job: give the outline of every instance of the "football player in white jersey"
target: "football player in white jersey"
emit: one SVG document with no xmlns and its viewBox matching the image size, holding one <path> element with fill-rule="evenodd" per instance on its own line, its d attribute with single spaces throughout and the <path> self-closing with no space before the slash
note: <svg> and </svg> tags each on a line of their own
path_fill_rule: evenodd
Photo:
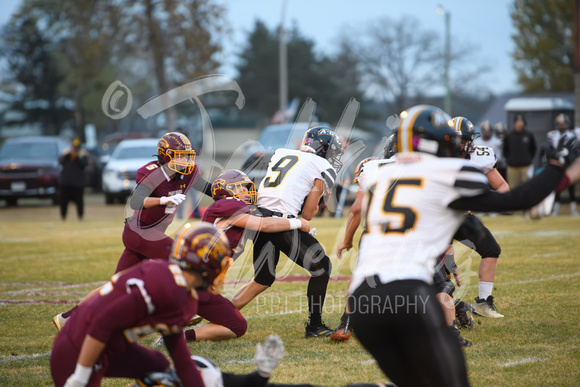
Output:
<svg viewBox="0 0 580 387">
<path fill-rule="evenodd" d="M 349 251 L 353 246 L 353 239 L 362 219 L 362 200 L 364 196 L 364 192 L 359 188 L 355 195 L 355 199 L 349 211 L 346 224 L 345 233 L 343 240 L 337 247 L 337 258 L 342 259 L 342 254 L 343 250 Z M 369 157 L 360 161 L 355 170 L 355 176 L 354 183 L 357 184 L 363 179 L 365 174 L 387 164 L 394 162 L 394 159 L 389 160 L 395 153 L 394 148 L 395 135 L 393 134 L 388 138 L 384 148 L 383 158 L 375 157 Z M 345 310 L 338 326 L 331 335 L 331 340 L 336 341 L 345 341 L 350 339 L 351 335 L 351 328 L 348 314 L 345 306 Z"/>
<path fill-rule="evenodd" d="M 482 258 L 479 268 L 479 292 L 473 305 L 474 312 L 481 316 L 495 318 L 505 317 L 497 311 L 492 294 L 499 257 L 501 253 L 501 248 L 491 233 L 476 216 L 469 212 L 453 238 L 476 251 Z M 480 145 L 473 146 L 476 134 L 472 123 L 464 117 L 455 117 L 452 121 L 454 128 L 461 138 L 461 151 L 459 156 L 468 159 L 479 166 L 486 176 L 492 188 L 498 192 L 509 192 L 509 185 L 495 168 L 496 160 L 492 147 Z"/>
<path fill-rule="evenodd" d="M 269 163 L 267 174 L 260 184 L 258 194 L 258 210 L 265 216 L 283 217 L 293 220 L 301 213 L 302 217 L 310 221 L 318 211 L 319 202 L 325 193 L 330 193 L 333 188 L 337 172 L 341 168 L 340 158 L 343 152 L 341 141 L 335 132 L 326 127 L 317 126 L 306 131 L 300 150 L 282 149 L 276 150 Z M 322 323 L 321 314 L 331 270 L 331 263 L 323 248 L 313 235 L 297 230 L 267 234 L 259 233 L 254 241 L 253 259 L 255 276 L 253 280 L 236 292 L 232 302 L 240 309 L 273 284 L 280 252 L 284 253 L 293 261 L 308 271 L 311 275 L 307 290 L 309 313 L 305 337 L 329 336 L 333 331 Z"/>
<path fill-rule="evenodd" d="M 490 191 L 484 172 L 470 161 L 458 158 L 460 151 L 460 137 L 451 124 L 451 118 L 437 107 L 420 105 L 401 113 L 402 118 L 398 127 L 398 151 L 395 163 L 367 175 L 360 185 L 364 191 L 363 210 L 367 233 L 362 236 L 358 258 L 349 287 L 348 307 L 352 325 L 360 342 L 373 356 L 382 370 L 398 386 L 436 385 L 445 386 L 465 386 L 469 384 L 463 355 L 459 345 L 446 325 L 442 309 L 432 286 L 436 258 L 444 252 L 468 210 L 481 211 L 503 211 L 529 208 L 538 203 L 561 183 L 566 184 L 580 180 L 580 163 L 577 159 L 565 174 L 561 163 L 554 160 L 535 178 L 514 190 L 503 193 Z"/>
</svg>

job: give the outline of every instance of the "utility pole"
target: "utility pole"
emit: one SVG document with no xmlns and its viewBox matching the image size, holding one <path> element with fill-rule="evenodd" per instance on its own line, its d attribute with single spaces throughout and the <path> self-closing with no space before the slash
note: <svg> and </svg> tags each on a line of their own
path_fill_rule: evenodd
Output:
<svg viewBox="0 0 580 387">
<path fill-rule="evenodd" d="M 445 47 L 444 70 L 444 79 L 446 94 L 445 93 L 444 111 L 449 114 L 453 115 L 452 111 L 450 89 L 449 69 L 450 65 L 450 19 L 451 15 L 449 11 L 445 10 L 440 4 L 437 8 L 437 13 L 445 17 Z"/>
<path fill-rule="evenodd" d="M 279 111 L 283 116 L 288 103 L 288 81 L 287 58 L 287 47 L 285 37 L 285 32 L 284 28 L 286 5 L 286 0 L 283 1 L 282 8 L 282 14 L 281 21 L 279 29 Z"/>
<path fill-rule="evenodd" d="M 574 5 L 574 34 L 573 38 L 574 44 L 574 65 L 575 95 L 574 128 L 580 128 L 580 0 L 575 0 Z"/>
</svg>

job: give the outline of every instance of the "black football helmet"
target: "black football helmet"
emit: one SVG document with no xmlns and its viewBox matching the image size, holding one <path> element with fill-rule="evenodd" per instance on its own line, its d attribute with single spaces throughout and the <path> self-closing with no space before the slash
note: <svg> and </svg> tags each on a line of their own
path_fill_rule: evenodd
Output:
<svg viewBox="0 0 580 387">
<path fill-rule="evenodd" d="M 217 200 L 228 197 L 234 197 L 244 201 L 248 204 L 256 205 L 258 200 L 258 193 L 254 183 L 244 172 L 237 170 L 226 170 L 216 177 L 211 187 L 212 196 L 214 200 Z M 249 196 L 249 202 L 243 199 Z"/>
<path fill-rule="evenodd" d="M 176 264 L 183 270 L 199 272 L 204 280 L 202 290 L 206 290 L 211 287 L 218 288 L 223 284 L 226 272 L 233 262 L 229 241 L 225 234 L 213 224 L 206 222 L 201 222 L 194 225 L 188 223 L 178 231 L 173 243 L 169 260 Z"/>
<path fill-rule="evenodd" d="M 469 120 L 464 117 L 459 116 L 452 119 L 452 123 L 455 130 L 461 137 L 462 149 L 460 156 L 464 157 L 471 153 L 474 149 L 473 141 L 476 137 L 475 130 L 473 124 Z"/>
<path fill-rule="evenodd" d="M 401 113 L 401 119 L 397 131 L 397 146 L 398 152 L 420 152 L 429 153 L 441 157 L 460 157 L 460 138 L 457 132 L 453 128 L 449 115 L 437 107 L 429 105 L 417 105 Z"/>
<path fill-rule="evenodd" d="M 383 157 L 386 159 L 389 159 L 397 153 L 397 142 L 398 138 L 397 137 L 397 133 L 395 132 L 396 133 L 390 135 L 387 139 L 384 149 Z"/>
<path fill-rule="evenodd" d="M 316 126 L 306 130 L 302 143 L 301 150 L 315 154 L 323 158 L 327 159 L 334 168 L 338 172 L 342 166 L 340 159 L 343 153 L 342 143 L 338 135 L 328 127 Z"/>
<path fill-rule="evenodd" d="M 188 175 L 192 173 L 195 165 L 195 159 L 196 153 L 189 140 L 184 134 L 176 132 L 169 132 L 161 137 L 158 143 L 157 152 L 157 156 L 160 164 L 164 164 L 174 171 L 181 174 Z"/>
</svg>

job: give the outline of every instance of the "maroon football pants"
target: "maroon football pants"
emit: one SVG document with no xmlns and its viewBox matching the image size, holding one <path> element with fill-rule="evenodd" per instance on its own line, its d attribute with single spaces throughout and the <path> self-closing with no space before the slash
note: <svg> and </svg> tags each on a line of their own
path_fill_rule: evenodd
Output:
<svg viewBox="0 0 580 387">
<path fill-rule="evenodd" d="M 103 377 L 140 378 L 150 372 L 164 372 L 171 364 L 161 351 L 146 348 L 137 344 L 129 344 L 124 341 L 120 345 L 125 348 L 123 351 L 113 352 L 106 349 L 93 368 L 93 372 L 87 387 L 100 386 Z M 51 374 L 56 387 L 63 386 L 68 378 L 73 374 L 75 369 L 80 350 L 74 346 L 66 333 L 59 333 L 56 338 L 51 353 L 50 362 Z M 117 346 L 113 343 L 108 343 L 109 346 Z"/>
<path fill-rule="evenodd" d="M 173 242 L 173 239 L 166 235 L 163 231 L 153 228 L 144 229 L 140 228 L 136 219 L 133 219 L 126 223 L 123 231 L 122 238 L 125 248 L 119 260 L 115 273 L 122 271 L 146 259 L 161 259 L 168 260 Z"/>
</svg>

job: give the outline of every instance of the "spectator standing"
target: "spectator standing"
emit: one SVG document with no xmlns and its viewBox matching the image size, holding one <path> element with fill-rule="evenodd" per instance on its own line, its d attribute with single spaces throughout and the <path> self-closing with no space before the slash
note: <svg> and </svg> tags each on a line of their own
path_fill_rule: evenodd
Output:
<svg viewBox="0 0 580 387">
<path fill-rule="evenodd" d="M 81 148 L 81 143 L 80 139 L 76 138 L 72 141 L 72 146 L 66 149 L 59 158 L 59 162 L 62 167 L 60 178 L 60 212 L 63 222 L 66 218 L 69 201 L 73 201 L 76 204 L 78 219 L 82 220 L 84 213 L 84 202 L 83 198 L 85 182 L 84 170 L 88 164 L 88 152 Z"/>
<path fill-rule="evenodd" d="M 506 135 L 503 142 L 504 146 L 503 150 L 505 159 L 507 164 L 507 180 L 511 187 L 514 188 L 529 180 L 529 171 L 532 166 L 537 146 L 533 134 L 525 128 L 526 124 L 525 117 L 521 114 L 517 114 L 514 120 L 513 130 Z"/>
</svg>

